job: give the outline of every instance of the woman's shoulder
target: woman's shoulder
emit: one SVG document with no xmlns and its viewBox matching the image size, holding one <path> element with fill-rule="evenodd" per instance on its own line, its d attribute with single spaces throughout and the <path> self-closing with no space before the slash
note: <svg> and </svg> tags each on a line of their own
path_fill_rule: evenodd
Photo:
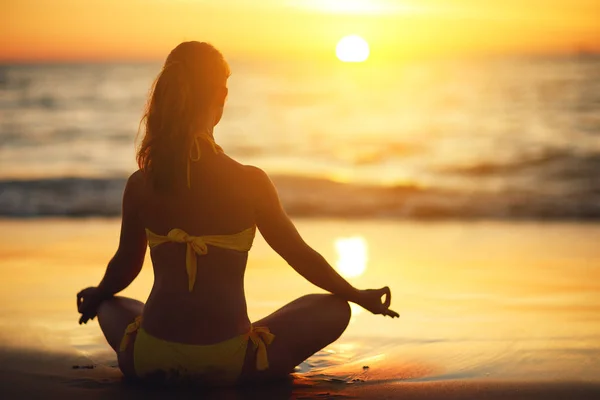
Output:
<svg viewBox="0 0 600 400">
<path fill-rule="evenodd" d="M 266 173 L 260 168 L 256 166 L 252 165 L 243 165 L 244 169 L 246 170 L 247 174 L 253 177 L 259 178 L 266 175 Z"/>
<path fill-rule="evenodd" d="M 256 166 L 252 165 L 244 165 L 247 175 L 247 180 L 252 183 L 253 186 L 257 188 L 263 188 L 271 186 L 272 184 L 268 174 L 262 169 Z"/>
<path fill-rule="evenodd" d="M 135 198 L 139 197 L 146 189 L 146 184 L 147 178 L 145 173 L 141 170 L 137 170 L 129 176 L 127 180 L 124 192 L 124 196 Z"/>
<path fill-rule="evenodd" d="M 230 157 L 228 157 L 230 163 L 232 163 L 243 175 L 244 180 L 256 184 L 264 183 L 265 181 L 269 179 L 265 171 L 260 168 L 256 166 L 247 164 L 243 164 L 236 160 Z"/>
<path fill-rule="evenodd" d="M 138 170 L 132 173 L 127 180 L 127 187 L 134 189 L 143 187 L 146 183 L 146 176 L 144 172 L 142 170 L 138 169 Z"/>
</svg>

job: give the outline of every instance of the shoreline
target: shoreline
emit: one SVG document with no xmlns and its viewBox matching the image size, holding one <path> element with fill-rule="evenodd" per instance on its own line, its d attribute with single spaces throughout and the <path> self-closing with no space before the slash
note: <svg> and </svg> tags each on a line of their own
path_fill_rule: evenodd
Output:
<svg viewBox="0 0 600 400">
<path fill-rule="evenodd" d="M 542 381 L 488 380 L 473 379 L 420 382 L 369 382 L 348 384 L 327 382 L 306 385 L 296 380 L 259 386 L 211 389 L 195 388 L 157 388 L 128 383 L 118 378 L 95 378 L 88 373 L 85 377 L 68 379 L 59 376 L 3 371 L 0 380 L 0 392 L 6 398 L 46 399 L 51 398 L 74 398 L 84 396 L 87 400 L 106 399 L 116 400 L 123 399 L 141 400 L 171 398 L 175 396 L 179 399 L 218 399 L 244 400 L 257 399 L 358 399 L 379 399 L 425 400 L 438 399 L 451 400 L 474 399 L 549 400 L 586 400 L 600 397 L 600 383 L 581 381 Z"/>
</svg>

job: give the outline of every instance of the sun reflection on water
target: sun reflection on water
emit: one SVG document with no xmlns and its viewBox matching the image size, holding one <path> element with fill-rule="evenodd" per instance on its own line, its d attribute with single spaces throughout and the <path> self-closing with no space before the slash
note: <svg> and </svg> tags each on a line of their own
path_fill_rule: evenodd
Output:
<svg viewBox="0 0 600 400">
<path fill-rule="evenodd" d="M 361 275 L 365 272 L 368 260 L 367 251 L 367 244 L 364 238 L 359 236 L 354 237 L 341 238 L 337 238 L 334 243 L 338 257 L 336 263 L 336 268 L 341 275 L 346 278 L 353 278 Z"/>
<path fill-rule="evenodd" d="M 352 237 L 340 237 L 334 240 L 337 255 L 336 268 L 339 273 L 345 278 L 354 278 L 363 274 L 367 268 L 368 256 L 368 249 L 366 240 L 360 236 Z M 350 303 L 352 313 L 352 317 L 351 321 L 362 312 L 362 308 L 356 304 Z"/>
</svg>

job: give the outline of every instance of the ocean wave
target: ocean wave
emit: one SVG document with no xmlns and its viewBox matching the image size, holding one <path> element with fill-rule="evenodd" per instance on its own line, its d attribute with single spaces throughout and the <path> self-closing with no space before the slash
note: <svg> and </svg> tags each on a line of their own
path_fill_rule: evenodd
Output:
<svg viewBox="0 0 600 400">
<path fill-rule="evenodd" d="M 73 217 L 104 216 L 108 217 L 121 215 L 121 199 L 126 180 L 122 178 L 52 178 L 50 179 L 20 180 L 8 180 L 0 181 L 0 215 L 10 217 L 68 216 Z"/>
<path fill-rule="evenodd" d="M 551 177 L 567 178 L 592 177 L 600 176 L 600 153 L 591 152 L 587 154 L 576 154 L 573 150 L 565 149 L 550 149 L 533 156 L 525 157 L 509 162 L 482 162 L 466 166 L 460 166 L 443 169 L 439 172 L 460 174 L 465 176 L 480 177 L 497 175 L 522 174 L 528 171 L 539 170 L 539 174 Z"/>
<path fill-rule="evenodd" d="M 450 219 L 518 219 L 541 220 L 600 220 L 600 191 L 591 189 L 585 192 L 575 191 L 569 195 L 561 194 L 551 195 L 519 190 L 507 190 L 501 193 L 464 191 L 436 188 L 424 188 L 416 186 L 380 186 L 334 182 L 326 179 L 284 175 L 272 176 L 285 209 L 291 216 L 302 217 L 346 218 L 382 218 L 427 220 Z M 0 216 L 15 218 L 50 217 L 118 217 L 121 212 L 121 199 L 126 180 L 122 178 L 77 178 L 73 177 L 29 180 L 0 180 Z"/>
</svg>

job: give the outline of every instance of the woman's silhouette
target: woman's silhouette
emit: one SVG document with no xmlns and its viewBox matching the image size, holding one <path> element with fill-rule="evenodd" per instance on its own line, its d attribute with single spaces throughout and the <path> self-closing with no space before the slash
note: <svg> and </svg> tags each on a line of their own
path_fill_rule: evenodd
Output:
<svg viewBox="0 0 600 400">
<path fill-rule="evenodd" d="M 224 154 L 213 138 L 213 128 L 220 121 L 228 91 L 229 67 L 220 52 L 207 43 L 186 42 L 179 45 L 170 53 L 150 95 L 144 118 L 145 133 L 137 155 L 139 170 L 131 175 L 124 190 L 120 244 L 99 286 L 82 290 L 77 296 L 78 311 L 82 314 L 80 324 L 96 316 L 109 345 L 117 352 L 120 370 L 128 377 L 199 380 L 208 384 L 230 384 L 246 381 L 257 381 L 286 376 L 303 360 L 337 339 L 346 328 L 350 318 L 349 300 L 376 314 L 398 316 L 389 308 L 391 297 L 389 289 L 357 290 L 336 273 L 322 256 L 305 243 L 282 208 L 276 190 L 266 174 L 258 168 L 241 164 Z M 247 314 L 243 277 L 256 226 L 268 244 L 308 281 L 333 294 L 312 294 L 301 297 L 259 321 L 251 323 Z M 154 285 L 146 303 L 114 295 L 127 287 L 140 272 L 149 243 L 154 271 Z"/>
</svg>

